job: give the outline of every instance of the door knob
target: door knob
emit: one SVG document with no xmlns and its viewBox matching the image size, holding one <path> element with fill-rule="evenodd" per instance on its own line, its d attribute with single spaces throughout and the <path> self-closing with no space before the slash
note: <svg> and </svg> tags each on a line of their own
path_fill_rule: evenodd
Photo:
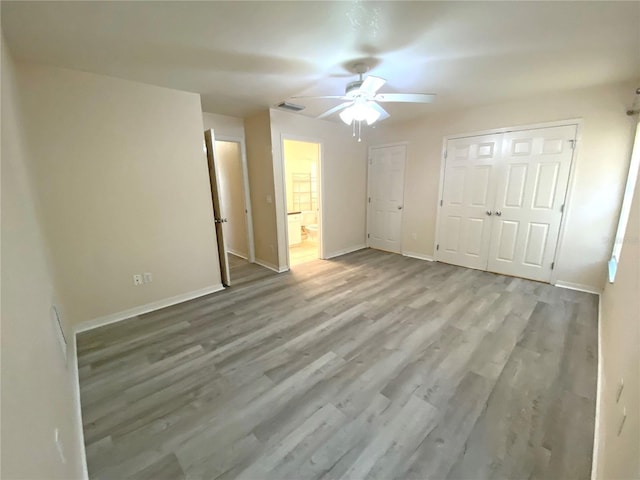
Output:
<svg viewBox="0 0 640 480">
<path fill-rule="evenodd" d="M 497 216 L 501 216 L 502 214 L 502 212 L 501 211 L 497 211 L 495 212 Z"/>
<path fill-rule="evenodd" d="M 491 210 L 487 210 L 486 213 L 489 217 L 490 216 L 492 215 L 492 211 Z"/>
<path fill-rule="evenodd" d="M 398 210 L 402 210 L 403 206 L 398 206 L 397 208 Z"/>
</svg>

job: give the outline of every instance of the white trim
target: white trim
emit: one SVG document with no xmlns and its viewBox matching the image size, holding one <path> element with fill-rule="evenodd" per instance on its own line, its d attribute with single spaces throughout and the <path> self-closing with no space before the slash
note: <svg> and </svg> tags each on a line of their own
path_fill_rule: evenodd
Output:
<svg viewBox="0 0 640 480">
<path fill-rule="evenodd" d="M 406 252 L 402 252 L 402 255 L 408 257 L 427 261 L 431 262 L 435 261 L 433 257 L 431 256 L 419 253 L 404 251 Z"/>
<path fill-rule="evenodd" d="M 552 285 L 557 287 L 566 289 L 600 295 L 601 289 L 588 285 L 562 281 L 558 281 Z"/>
<path fill-rule="evenodd" d="M 338 257 L 344 255 L 367 248 L 368 248 L 366 244 L 362 244 L 360 245 L 354 246 L 344 249 L 337 251 L 327 255 L 326 260 Z"/>
<path fill-rule="evenodd" d="M 384 148 L 396 146 L 408 146 L 410 142 L 408 141 L 400 141 L 396 142 L 369 146 L 369 151 L 374 148 Z"/>
<path fill-rule="evenodd" d="M 566 228 L 565 227 L 571 214 L 571 200 L 575 187 L 577 165 L 577 161 L 582 143 L 582 136 L 583 120 L 575 120 L 576 129 L 574 148 L 571 160 L 569 174 L 567 181 L 567 189 L 565 193 L 564 206 L 561 219 L 553 262 L 556 266 L 551 272 L 549 283 L 554 284 L 557 282 L 558 273 L 563 259 L 560 255 L 564 241 Z"/>
<path fill-rule="evenodd" d="M 249 261 L 249 259 L 247 255 L 243 253 L 238 252 L 235 250 L 228 248 L 227 249 L 227 253 L 233 254 L 233 255 Z M 252 263 L 254 262 L 249 262 Z"/>
<path fill-rule="evenodd" d="M 598 353 L 597 376 L 596 407 L 595 412 L 594 439 L 592 457 L 592 463 L 591 480 L 596 480 L 598 476 L 599 461 L 600 447 L 601 449 L 600 440 L 601 409 L 603 385 L 602 386 L 603 380 L 602 349 L 602 295 L 599 295 L 598 304 L 598 326 L 597 330 L 598 336 Z"/>
<path fill-rule="evenodd" d="M 444 137 L 447 140 L 458 139 L 470 137 L 506 133 L 517 131 L 533 130 L 538 129 L 574 125 L 582 124 L 583 120 L 579 118 L 572 118 L 574 119 L 569 119 L 538 123 L 532 124 L 518 125 L 498 128 L 457 134 L 448 135 Z"/>
<path fill-rule="evenodd" d="M 72 378 L 74 404 L 76 429 L 76 434 L 80 444 L 80 459 L 82 470 L 82 480 L 88 480 L 89 478 L 86 453 L 81 405 L 81 399 L 80 392 L 78 363 L 77 354 L 76 329 L 72 332 L 71 353 L 71 361 L 70 365 Z"/>
<path fill-rule="evenodd" d="M 217 284 L 208 287 L 178 295 L 136 307 L 123 311 L 82 322 L 75 326 L 75 333 L 82 332 L 125 320 L 137 316 L 164 308 L 223 290 L 224 290 L 223 284 Z"/>
<path fill-rule="evenodd" d="M 215 141 L 221 141 L 234 142 L 240 144 L 241 154 L 241 163 L 243 182 L 243 193 L 245 208 L 245 214 L 248 249 L 248 257 L 242 256 L 242 257 L 253 263 L 255 259 L 255 250 L 251 203 L 250 196 L 250 189 L 248 175 L 248 169 L 246 151 L 245 141 L 244 137 L 230 136 L 223 135 L 218 137 L 214 136 L 214 147 L 215 145 Z M 238 255 L 229 248 L 228 251 L 236 255 Z"/>
<path fill-rule="evenodd" d="M 269 262 L 261 260 L 256 258 L 254 262 L 254 263 L 271 270 L 277 273 L 283 273 L 290 270 L 289 269 L 289 268 L 285 266 L 283 267 L 279 267 Z"/>
</svg>

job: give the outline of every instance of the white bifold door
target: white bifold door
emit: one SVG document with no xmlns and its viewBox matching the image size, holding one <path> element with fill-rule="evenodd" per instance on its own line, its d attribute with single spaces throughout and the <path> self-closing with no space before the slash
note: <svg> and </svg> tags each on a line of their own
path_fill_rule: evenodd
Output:
<svg viewBox="0 0 640 480">
<path fill-rule="evenodd" d="M 547 282 L 550 280 L 563 212 L 571 163 L 575 144 L 576 125 L 516 131 L 500 134 L 453 139 L 448 142 L 436 256 L 437 260 L 458 265 Z"/>
<path fill-rule="evenodd" d="M 371 148 L 369 158 L 368 193 L 367 224 L 368 238 L 369 247 L 397 253 L 401 252 L 401 243 L 404 194 L 404 176 L 406 157 L 406 145 L 397 145 L 395 146 Z"/>
</svg>

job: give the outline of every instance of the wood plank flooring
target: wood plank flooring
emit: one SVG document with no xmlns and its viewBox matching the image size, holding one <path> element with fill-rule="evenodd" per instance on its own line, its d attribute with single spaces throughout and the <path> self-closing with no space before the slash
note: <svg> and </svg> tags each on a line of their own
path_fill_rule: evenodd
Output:
<svg viewBox="0 0 640 480">
<path fill-rule="evenodd" d="M 78 335 L 78 348 L 83 419 L 89 472 L 94 479 L 233 479 L 504 479 L 588 479 L 590 475 L 595 405 L 597 350 L 597 297 L 540 283 L 399 256 L 373 250 L 364 250 L 329 261 L 313 261 L 285 274 L 271 276 L 215 294 Z"/>
<path fill-rule="evenodd" d="M 228 258 L 230 274 L 231 286 L 234 287 L 265 278 L 271 276 L 277 275 L 277 273 L 260 265 L 254 263 L 250 263 L 245 259 L 230 253 L 228 253 Z"/>
</svg>

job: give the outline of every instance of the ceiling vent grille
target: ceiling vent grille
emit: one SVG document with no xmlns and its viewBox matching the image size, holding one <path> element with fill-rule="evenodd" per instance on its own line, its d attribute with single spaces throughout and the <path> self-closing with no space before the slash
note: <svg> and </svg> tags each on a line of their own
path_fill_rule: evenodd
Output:
<svg viewBox="0 0 640 480">
<path fill-rule="evenodd" d="M 306 108 L 303 106 L 287 102 L 283 102 L 278 105 L 278 109 L 279 108 L 286 110 L 298 112 L 303 110 Z"/>
</svg>

